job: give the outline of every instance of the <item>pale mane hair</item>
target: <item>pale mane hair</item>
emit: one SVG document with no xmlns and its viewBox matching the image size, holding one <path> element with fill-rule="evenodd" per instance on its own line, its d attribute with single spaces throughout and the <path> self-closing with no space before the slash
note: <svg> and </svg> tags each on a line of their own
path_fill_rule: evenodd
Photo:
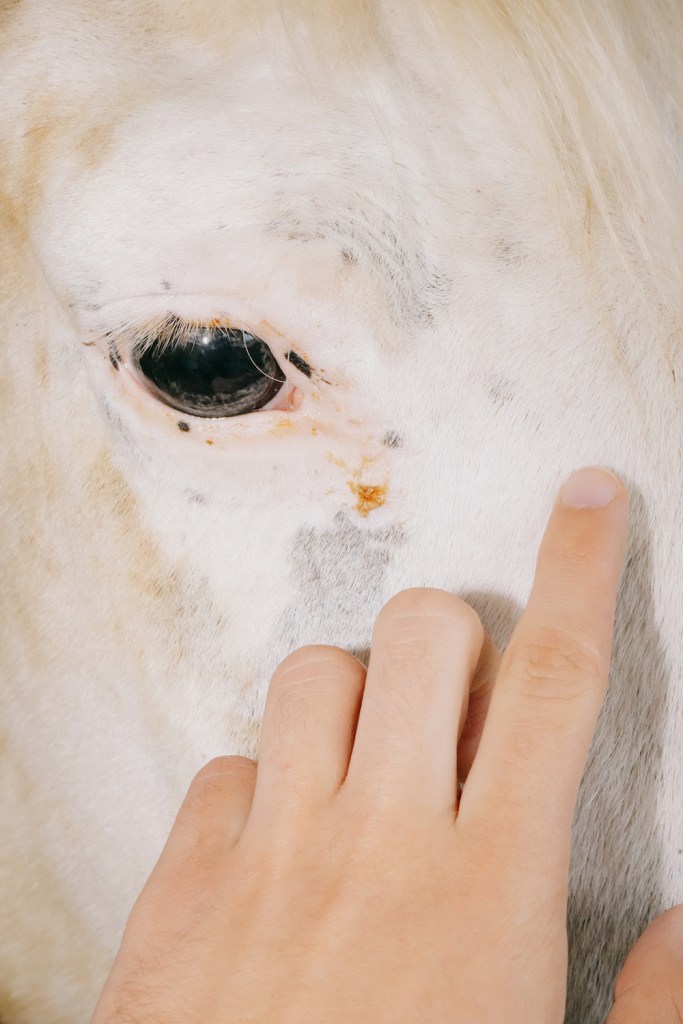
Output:
<svg viewBox="0 0 683 1024">
<path fill-rule="evenodd" d="M 683 38 L 683 3 L 679 0 L 422 0 L 405 2 L 417 34 L 429 33 L 440 60 L 446 39 L 461 67 L 465 61 L 517 127 L 544 179 L 562 228 L 589 262 L 595 238 L 607 239 L 643 305 L 649 329 L 668 362 L 675 383 L 680 382 L 683 321 L 683 68 L 679 52 Z M 392 4 L 369 0 L 274 0 L 294 41 L 304 28 L 304 46 L 331 67 L 362 68 L 376 46 L 386 52 Z M 272 0 L 259 7 L 266 15 L 273 7 Z"/>
</svg>

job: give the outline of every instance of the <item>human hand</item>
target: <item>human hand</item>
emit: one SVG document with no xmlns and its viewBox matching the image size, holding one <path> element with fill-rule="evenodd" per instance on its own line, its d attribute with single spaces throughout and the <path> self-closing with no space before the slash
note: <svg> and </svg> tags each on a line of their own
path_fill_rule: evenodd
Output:
<svg viewBox="0 0 683 1024">
<path fill-rule="evenodd" d="M 628 531 L 628 494 L 620 483 L 614 500 L 605 508 L 569 508 L 556 501 L 542 541 L 530 599 L 501 659 L 473 608 L 444 590 L 417 588 L 401 591 L 384 606 L 375 622 L 369 668 L 339 648 L 318 645 L 301 648 L 284 659 L 272 678 L 265 709 L 258 764 L 243 757 L 218 757 L 197 773 L 162 853 L 130 916 L 120 949 L 96 1009 L 92 1024 L 188 1024 L 337 1024 L 355 1022 L 422 1024 L 560 1024 L 564 1014 L 567 966 L 566 909 L 571 824 L 581 776 L 607 685 L 615 608 Z"/>
</svg>

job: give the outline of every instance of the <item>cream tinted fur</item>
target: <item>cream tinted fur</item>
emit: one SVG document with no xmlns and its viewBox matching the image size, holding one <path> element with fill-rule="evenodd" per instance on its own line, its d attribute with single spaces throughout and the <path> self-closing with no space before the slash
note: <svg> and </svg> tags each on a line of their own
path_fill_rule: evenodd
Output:
<svg viewBox="0 0 683 1024">
<path fill-rule="evenodd" d="M 335 29 L 350 47 L 333 53 L 325 20 L 307 34 L 306 12 L 202 4 L 22 2 L 0 4 L 0 189 L 2 492 L 2 845 L 0 849 L 0 1018 L 4 1024 L 87 1022 L 129 910 L 156 858 L 193 771 L 219 752 L 255 755 L 269 676 L 288 651 L 305 643 L 333 643 L 365 656 L 377 610 L 399 588 L 442 586 L 470 602 L 503 649 L 528 598 L 538 546 L 557 487 L 572 468 L 590 462 L 612 466 L 630 486 L 632 526 L 617 618 L 610 690 L 589 762 L 575 824 L 570 910 L 570 1023 L 602 1022 L 618 965 L 650 918 L 683 897 L 683 661 L 680 268 L 671 256 L 681 235 L 678 110 L 681 82 L 671 46 L 682 19 L 673 3 L 550 5 L 455 5 L 424 24 L 401 5 L 382 5 L 362 27 L 358 8 Z M 217 421 L 191 421 L 189 432 L 109 361 L 105 335 L 121 346 L 167 314 L 205 322 L 217 317 L 252 329 L 268 342 L 301 396 L 298 408 Z M 291 347 L 315 368 L 310 381 L 283 358 Z"/>
</svg>

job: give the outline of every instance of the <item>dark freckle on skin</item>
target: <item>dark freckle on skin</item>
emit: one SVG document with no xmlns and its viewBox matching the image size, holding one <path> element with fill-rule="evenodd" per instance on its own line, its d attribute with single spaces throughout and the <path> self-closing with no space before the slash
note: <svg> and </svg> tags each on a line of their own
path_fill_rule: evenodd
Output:
<svg viewBox="0 0 683 1024">
<path fill-rule="evenodd" d="M 188 423 L 184 421 L 178 421 L 177 424 L 178 428 L 183 432 L 189 432 L 190 428 Z"/>
<path fill-rule="evenodd" d="M 382 439 L 382 443 L 387 447 L 398 448 L 402 447 L 403 441 L 401 437 L 396 433 L 391 431 L 386 433 Z"/>
<path fill-rule="evenodd" d="M 171 287 L 170 283 L 166 280 L 162 280 L 161 283 L 162 288 L 166 291 L 170 291 Z"/>
<path fill-rule="evenodd" d="M 310 379 L 312 374 L 312 368 L 299 356 L 295 352 L 291 351 L 284 355 L 286 359 L 306 376 Z"/>
</svg>

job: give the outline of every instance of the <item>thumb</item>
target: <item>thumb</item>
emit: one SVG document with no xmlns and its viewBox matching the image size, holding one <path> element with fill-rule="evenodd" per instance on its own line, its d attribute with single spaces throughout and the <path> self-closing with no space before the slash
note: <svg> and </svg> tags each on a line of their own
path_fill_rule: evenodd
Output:
<svg viewBox="0 0 683 1024">
<path fill-rule="evenodd" d="M 605 1024 L 642 1024 L 646 1021 L 650 1024 L 679 1024 L 683 1019 L 683 904 L 670 909 L 656 918 L 640 937 L 626 959 L 615 985 L 615 1002 Z"/>
</svg>

